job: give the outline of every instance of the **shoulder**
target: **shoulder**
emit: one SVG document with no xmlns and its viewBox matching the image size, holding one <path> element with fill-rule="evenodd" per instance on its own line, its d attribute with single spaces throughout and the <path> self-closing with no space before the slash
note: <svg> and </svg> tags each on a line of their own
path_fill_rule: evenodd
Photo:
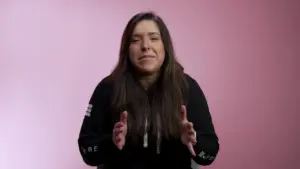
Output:
<svg viewBox="0 0 300 169">
<path fill-rule="evenodd" d="M 111 76 L 107 76 L 103 77 L 103 78 L 99 80 L 97 87 L 101 88 L 105 88 L 105 89 L 110 87 L 112 85 L 112 81 L 110 77 Z"/>
<path fill-rule="evenodd" d="M 112 91 L 112 82 L 109 77 L 110 76 L 107 76 L 103 78 L 99 80 L 99 81 L 96 86 L 94 90 L 94 95 L 98 96 L 99 97 L 106 97 L 110 95 Z"/>
<path fill-rule="evenodd" d="M 205 96 L 205 95 L 202 89 L 196 79 L 191 76 L 192 75 L 186 74 L 185 74 L 187 85 L 188 83 L 188 100 L 191 101 L 196 100 L 194 99 L 199 100 L 197 99 L 201 100 L 206 99 Z"/>
<path fill-rule="evenodd" d="M 111 82 L 108 76 L 105 76 L 105 77 L 99 80 L 96 86 L 96 90 L 101 90 L 105 91 L 106 90 L 111 86 Z"/>
<path fill-rule="evenodd" d="M 196 79 L 195 79 L 190 75 L 186 73 L 183 75 L 185 75 L 185 79 L 188 85 L 190 90 L 192 90 L 196 88 L 200 88 L 200 87 Z"/>
</svg>

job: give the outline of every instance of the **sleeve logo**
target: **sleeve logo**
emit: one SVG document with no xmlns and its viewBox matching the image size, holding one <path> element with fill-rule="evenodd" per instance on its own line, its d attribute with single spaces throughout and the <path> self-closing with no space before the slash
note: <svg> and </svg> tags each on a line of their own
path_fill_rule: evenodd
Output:
<svg viewBox="0 0 300 169">
<path fill-rule="evenodd" d="M 85 116 L 86 115 L 88 117 L 90 117 L 93 105 L 91 104 L 89 104 L 87 108 Z"/>
<path fill-rule="evenodd" d="M 213 156 L 211 156 L 202 151 L 198 154 L 198 158 L 199 157 L 206 160 L 207 159 L 211 161 L 215 159 L 215 157 Z"/>
</svg>

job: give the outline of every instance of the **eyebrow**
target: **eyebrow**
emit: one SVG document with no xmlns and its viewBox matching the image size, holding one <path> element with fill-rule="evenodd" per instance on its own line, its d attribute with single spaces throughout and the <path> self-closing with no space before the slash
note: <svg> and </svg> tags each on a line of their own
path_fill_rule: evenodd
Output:
<svg viewBox="0 0 300 169">
<path fill-rule="evenodd" d="M 160 36 L 160 33 L 156 32 L 148 32 L 147 35 L 156 35 Z M 139 33 L 135 33 L 134 32 L 133 37 L 138 36 L 143 36 Z"/>
</svg>

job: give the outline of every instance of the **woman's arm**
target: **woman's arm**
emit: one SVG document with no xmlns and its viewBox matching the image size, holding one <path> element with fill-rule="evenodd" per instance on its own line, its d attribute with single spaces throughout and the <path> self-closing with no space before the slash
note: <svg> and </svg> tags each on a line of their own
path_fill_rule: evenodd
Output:
<svg viewBox="0 0 300 169">
<path fill-rule="evenodd" d="M 90 100 L 80 131 L 78 140 L 79 150 L 84 162 L 88 165 L 93 166 L 97 166 L 101 164 L 112 164 L 114 160 L 116 160 L 120 155 L 120 151 L 114 144 L 112 140 L 112 134 L 113 126 L 109 115 L 108 108 L 108 104 L 109 96 L 111 91 L 109 85 L 102 80 L 97 86 L 94 91 Z"/>
<path fill-rule="evenodd" d="M 193 159 L 197 164 L 202 165 L 210 165 L 215 159 L 219 151 L 219 147 L 218 136 L 216 135 L 210 112 L 208 106 L 207 101 L 203 92 L 198 84 L 194 79 L 189 76 L 188 78 L 190 90 L 188 103 L 187 108 L 187 117 L 189 121 L 193 123 L 194 129 L 196 132 L 197 143 L 194 148 L 196 155 Z"/>
</svg>

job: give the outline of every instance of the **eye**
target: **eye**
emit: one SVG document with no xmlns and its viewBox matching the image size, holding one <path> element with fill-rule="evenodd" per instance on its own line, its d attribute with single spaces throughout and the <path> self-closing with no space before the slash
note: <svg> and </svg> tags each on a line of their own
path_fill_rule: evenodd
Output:
<svg viewBox="0 0 300 169">
<path fill-rule="evenodd" d="M 154 41 L 159 40 L 161 39 L 158 37 L 151 37 L 150 39 Z"/>
<path fill-rule="evenodd" d="M 139 39 L 131 39 L 131 43 L 135 43 L 139 41 Z"/>
</svg>

